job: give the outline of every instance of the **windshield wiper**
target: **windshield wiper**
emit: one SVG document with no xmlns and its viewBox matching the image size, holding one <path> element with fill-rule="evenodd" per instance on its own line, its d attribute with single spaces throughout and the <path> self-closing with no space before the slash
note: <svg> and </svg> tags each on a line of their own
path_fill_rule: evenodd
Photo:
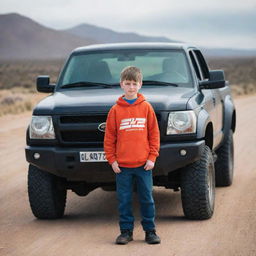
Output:
<svg viewBox="0 0 256 256">
<path fill-rule="evenodd" d="M 178 87 L 178 84 L 166 82 L 161 81 L 149 80 L 143 80 L 143 85 L 156 85 L 171 86 Z M 105 84 L 110 87 L 114 86 L 118 86 L 121 84 L 119 83 L 115 83 L 111 84 Z"/>
<path fill-rule="evenodd" d="M 80 87 L 99 86 L 108 87 L 112 86 L 110 84 L 100 83 L 95 82 L 83 81 L 79 81 L 81 82 L 77 82 L 63 85 L 61 88 L 65 88 Z"/>
<path fill-rule="evenodd" d="M 115 86 L 120 86 L 120 82 L 116 83 L 109 84 L 110 87 Z"/>
<path fill-rule="evenodd" d="M 166 82 L 161 81 L 149 80 L 143 80 L 143 85 L 158 85 L 171 86 L 178 87 L 178 84 Z"/>
</svg>

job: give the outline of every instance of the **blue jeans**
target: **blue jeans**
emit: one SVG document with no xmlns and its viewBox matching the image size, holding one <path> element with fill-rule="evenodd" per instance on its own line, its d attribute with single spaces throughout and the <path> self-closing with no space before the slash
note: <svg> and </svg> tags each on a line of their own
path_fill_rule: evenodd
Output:
<svg viewBox="0 0 256 256">
<path fill-rule="evenodd" d="M 134 226 L 134 217 L 132 213 L 132 204 L 133 182 L 136 182 L 137 191 L 139 199 L 140 205 L 140 210 L 142 219 L 141 223 L 144 231 L 152 230 L 155 229 L 154 219 L 155 217 L 155 207 L 154 200 L 152 195 L 153 185 L 152 174 L 152 170 L 147 171 L 142 167 L 130 168 L 120 167 L 122 172 L 116 174 L 116 179 L 117 195 L 119 203 L 119 224 L 121 230 L 126 229 L 133 230 Z"/>
</svg>

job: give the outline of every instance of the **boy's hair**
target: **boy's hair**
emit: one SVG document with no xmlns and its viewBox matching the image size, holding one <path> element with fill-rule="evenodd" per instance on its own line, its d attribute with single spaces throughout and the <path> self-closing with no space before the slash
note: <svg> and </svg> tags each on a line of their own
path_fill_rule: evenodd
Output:
<svg viewBox="0 0 256 256">
<path fill-rule="evenodd" d="M 125 68 L 121 71 L 120 78 L 120 80 L 121 82 L 125 80 L 129 80 L 132 81 L 132 80 L 136 82 L 142 82 L 143 77 L 142 73 L 140 69 L 134 66 L 129 66 Z"/>
</svg>

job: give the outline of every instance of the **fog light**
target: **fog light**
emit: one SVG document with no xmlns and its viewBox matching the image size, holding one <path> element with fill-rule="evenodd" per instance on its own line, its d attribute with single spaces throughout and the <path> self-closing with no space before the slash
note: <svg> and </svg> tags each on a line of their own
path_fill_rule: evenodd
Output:
<svg viewBox="0 0 256 256">
<path fill-rule="evenodd" d="M 34 159 L 39 159 L 40 158 L 40 154 L 38 153 L 34 153 Z"/>
<path fill-rule="evenodd" d="M 184 149 L 182 149 L 181 151 L 180 149 L 180 154 L 181 156 L 185 156 L 187 153 L 188 152 Z"/>
</svg>

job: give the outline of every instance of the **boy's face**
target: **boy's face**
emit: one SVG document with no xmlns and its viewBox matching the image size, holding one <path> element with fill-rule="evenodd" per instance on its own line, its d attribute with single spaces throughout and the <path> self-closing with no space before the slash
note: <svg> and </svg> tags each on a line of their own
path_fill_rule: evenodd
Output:
<svg viewBox="0 0 256 256">
<path fill-rule="evenodd" d="M 133 99 L 137 98 L 137 94 L 142 85 L 142 83 L 141 82 L 137 82 L 133 80 L 124 80 L 120 82 L 120 85 L 123 90 L 124 90 L 125 98 L 129 99 Z"/>
</svg>

